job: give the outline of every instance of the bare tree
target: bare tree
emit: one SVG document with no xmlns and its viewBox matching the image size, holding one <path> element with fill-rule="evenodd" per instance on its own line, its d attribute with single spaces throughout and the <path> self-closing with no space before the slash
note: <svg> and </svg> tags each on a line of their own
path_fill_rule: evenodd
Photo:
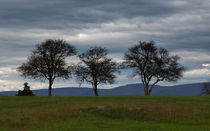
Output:
<svg viewBox="0 0 210 131">
<path fill-rule="evenodd" d="M 210 95 L 210 82 L 207 82 L 206 84 L 205 82 L 202 88 L 202 94 L 205 95 Z"/>
<path fill-rule="evenodd" d="M 124 55 L 124 60 L 125 60 L 122 65 L 123 68 L 132 68 L 133 72 L 132 77 L 139 76 L 144 87 L 144 90 L 145 96 L 150 96 L 151 93 L 153 88 L 158 82 L 163 81 L 167 81 L 169 82 L 174 81 L 174 82 L 181 78 L 184 67 L 179 63 L 178 62 L 180 58 L 181 57 L 169 55 L 169 52 L 165 49 L 156 47 L 154 42 L 153 41 L 149 42 L 141 42 L 140 40 L 139 44 L 134 46 L 127 51 Z"/>
<path fill-rule="evenodd" d="M 17 70 L 20 72 L 23 77 L 27 77 L 33 79 L 46 80 L 46 78 L 49 82 L 49 96 L 51 96 L 51 92 L 53 83 L 56 78 L 62 78 L 67 79 L 70 77 L 70 73 L 68 69 L 68 67 L 65 61 L 65 58 L 76 54 L 76 51 L 74 47 L 67 43 L 63 40 L 57 40 L 49 39 L 39 44 L 36 45 L 36 48 L 32 53 L 30 57 L 29 56 L 27 62 L 22 64 Z"/>
<path fill-rule="evenodd" d="M 114 74 L 117 70 L 117 64 L 109 58 L 107 58 L 107 51 L 105 48 L 97 47 L 92 47 L 85 53 L 81 53 L 83 54 L 78 55 L 81 62 L 74 68 L 75 72 L 75 75 L 77 80 L 80 84 L 85 82 L 90 83 L 91 83 L 94 90 L 95 96 L 98 96 L 98 92 L 97 89 L 99 84 L 110 84 L 114 83 L 116 77 Z"/>
</svg>

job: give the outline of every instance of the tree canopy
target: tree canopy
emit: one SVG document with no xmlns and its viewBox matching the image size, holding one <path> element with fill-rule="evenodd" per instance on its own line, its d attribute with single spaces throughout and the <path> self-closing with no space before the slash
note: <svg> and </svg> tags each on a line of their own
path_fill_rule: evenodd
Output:
<svg viewBox="0 0 210 131">
<path fill-rule="evenodd" d="M 74 47 L 63 40 L 57 40 L 49 39 L 39 44 L 37 44 L 35 50 L 33 50 L 31 55 L 28 59 L 26 63 L 23 63 L 19 68 L 18 66 L 18 70 L 24 78 L 25 77 L 32 79 L 47 80 L 48 80 L 49 84 L 49 96 L 51 96 L 51 92 L 53 83 L 56 78 L 61 78 L 66 79 L 70 78 L 70 74 L 71 74 L 67 64 L 65 60 L 66 57 L 71 56 L 76 54 L 76 50 L 75 47 Z"/>
</svg>

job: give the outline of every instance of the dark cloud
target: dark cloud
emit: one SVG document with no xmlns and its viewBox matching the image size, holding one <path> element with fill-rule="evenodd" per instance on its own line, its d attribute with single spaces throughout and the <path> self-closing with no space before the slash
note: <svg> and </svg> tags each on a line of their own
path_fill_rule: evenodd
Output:
<svg viewBox="0 0 210 131">
<path fill-rule="evenodd" d="M 77 47 L 81 51 L 86 50 L 89 46 L 100 45 L 108 48 L 111 56 L 118 60 L 122 59 L 123 53 L 131 46 L 138 43 L 138 41 L 147 41 L 154 40 L 157 44 L 159 46 L 166 48 L 172 52 L 181 56 L 182 58 L 182 62 L 187 68 L 186 76 L 181 83 L 189 83 L 191 79 L 199 81 L 203 79 L 199 75 L 210 69 L 207 69 L 201 65 L 210 63 L 210 25 L 209 27 L 210 19 L 210 4 L 209 0 L 204 0 L 200 1 L 196 0 L 174 0 L 172 1 L 164 0 L 82 0 L 25 0 L 0 0 L 0 70 L 4 74 L 8 71 L 10 71 L 10 75 L 6 75 L 3 80 L 0 76 L 0 83 L 9 83 L 13 80 L 18 80 L 18 74 L 13 70 L 24 61 L 34 47 L 34 45 L 48 38 L 63 39 Z M 127 83 L 134 81 L 128 79 L 122 75 L 118 81 L 120 84 L 127 80 Z M 196 75 L 192 79 L 190 76 L 194 73 Z M 210 74 L 204 74 L 205 78 Z M 15 78 L 12 77 L 14 72 Z"/>
<path fill-rule="evenodd" d="M 145 17 L 153 17 L 158 18 L 156 17 L 166 16 L 182 11 L 184 7 L 175 5 L 172 3 L 165 0 L 158 1 L 154 0 L 150 1 L 144 0 L 138 1 L 140 0 L 129 0 L 131 1 L 123 0 L 90 0 L 86 1 L 82 0 L 64 0 L 60 1 L 56 0 L 49 0 L 43 1 L 39 0 L 35 1 L 21 0 L 20 1 L 14 0 L 10 0 L 8 1 L 1 1 L 0 24 L 6 26 L 13 27 L 32 28 L 30 27 L 51 28 L 49 29 L 56 28 L 65 28 L 69 26 L 72 28 L 80 28 L 90 24 L 94 24 L 98 23 L 107 22 L 122 18 L 131 18 L 140 16 Z"/>
</svg>

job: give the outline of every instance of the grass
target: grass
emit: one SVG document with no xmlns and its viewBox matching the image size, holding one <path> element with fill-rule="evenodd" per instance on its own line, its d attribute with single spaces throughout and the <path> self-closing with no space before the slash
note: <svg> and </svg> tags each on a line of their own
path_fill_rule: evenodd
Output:
<svg viewBox="0 0 210 131">
<path fill-rule="evenodd" d="M 0 96 L 0 131 L 22 131 L 26 130 L 33 131 L 78 131 L 83 130 L 92 131 L 96 130 L 104 131 L 108 130 L 143 131 L 175 131 L 179 130 L 190 131 L 210 131 L 210 96 L 168 97 L 159 97 L 127 97 L 129 96 L 121 97 L 22 97 Z M 102 109 L 98 107 L 102 105 Z"/>
</svg>

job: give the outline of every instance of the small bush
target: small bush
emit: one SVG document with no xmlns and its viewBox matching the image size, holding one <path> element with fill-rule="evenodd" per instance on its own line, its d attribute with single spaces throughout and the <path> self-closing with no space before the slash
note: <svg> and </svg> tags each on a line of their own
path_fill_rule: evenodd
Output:
<svg viewBox="0 0 210 131">
<path fill-rule="evenodd" d="M 24 89 L 23 90 L 19 90 L 17 94 L 15 95 L 18 96 L 35 96 L 30 89 L 30 85 L 29 87 L 27 82 L 25 82 L 24 85 Z"/>
</svg>

